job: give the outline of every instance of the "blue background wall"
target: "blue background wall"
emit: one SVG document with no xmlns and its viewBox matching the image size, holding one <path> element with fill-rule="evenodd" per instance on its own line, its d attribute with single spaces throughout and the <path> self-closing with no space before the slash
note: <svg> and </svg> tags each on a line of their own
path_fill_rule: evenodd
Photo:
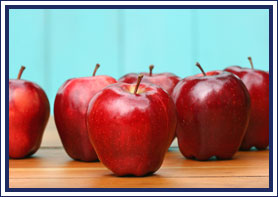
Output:
<svg viewBox="0 0 278 197">
<path fill-rule="evenodd" d="M 154 72 L 162 72 L 169 71 L 183 77 L 198 73 L 200 72 L 195 66 L 195 62 L 199 61 L 206 71 L 220 69 L 233 65 L 250 66 L 246 56 L 252 56 L 255 68 L 268 70 L 269 60 L 268 55 L 269 51 L 268 20 L 268 10 L 262 10 L 127 10 L 89 10 L 10 10 L 10 78 L 15 78 L 21 65 L 27 66 L 22 78 L 36 82 L 47 92 L 52 108 L 57 90 L 68 78 L 90 76 L 96 63 L 102 64 L 97 75 L 105 74 L 118 78 L 129 72 L 138 72 L 147 71 L 150 64 L 156 65 Z"/>
</svg>

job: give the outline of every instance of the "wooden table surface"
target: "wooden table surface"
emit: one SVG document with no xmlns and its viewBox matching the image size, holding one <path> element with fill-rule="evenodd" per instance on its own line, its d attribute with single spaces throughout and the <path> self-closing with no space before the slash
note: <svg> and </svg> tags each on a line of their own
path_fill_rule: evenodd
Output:
<svg viewBox="0 0 278 197">
<path fill-rule="evenodd" d="M 220 161 L 209 161 L 203 162 L 185 159 L 180 153 L 177 147 L 172 147 L 167 153 L 163 164 L 159 170 L 153 175 L 145 177 L 117 177 L 100 162 L 84 162 L 74 161 L 69 158 L 62 147 L 52 117 L 46 129 L 41 149 L 32 157 L 25 159 L 15 160 L 11 159 L 9 163 L 10 188 L 269 188 L 269 150 L 261 151 L 238 152 L 232 160 Z"/>
</svg>

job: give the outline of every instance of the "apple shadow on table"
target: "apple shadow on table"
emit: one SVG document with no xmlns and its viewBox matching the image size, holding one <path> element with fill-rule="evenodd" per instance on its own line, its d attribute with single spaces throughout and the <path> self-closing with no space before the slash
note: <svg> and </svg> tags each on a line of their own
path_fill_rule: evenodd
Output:
<svg viewBox="0 0 278 197">
<path fill-rule="evenodd" d="M 162 176 L 159 175 L 154 173 L 149 173 L 143 176 L 137 176 L 133 175 L 129 174 L 131 175 L 119 176 L 115 175 L 117 174 L 111 173 L 109 174 L 104 175 L 104 177 L 108 177 L 112 178 L 110 177 L 121 178 L 144 178 L 149 177 L 153 177 L 157 178 Z"/>
<path fill-rule="evenodd" d="M 269 145 L 267 148 L 263 148 L 259 149 L 261 148 L 252 147 L 248 150 L 238 150 L 241 152 L 253 152 L 262 151 L 269 150 Z"/>
<path fill-rule="evenodd" d="M 225 161 L 234 160 L 238 159 L 238 157 L 239 156 L 235 155 L 231 158 L 224 158 L 226 159 L 215 157 L 217 156 L 211 156 L 209 159 L 205 160 L 199 160 L 194 157 L 186 158 L 185 159 L 185 160 L 201 162 L 221 162 Z"/>
<path fill-rule="evenodd" d="M 72 159 L 71 157 L 71 161 L 79 162 L 86 163 L 96 163 L 101 161 L 99 159 L 91 161 L 86 161 L 78 159 Z"/>
<path fill-rule="evenodd" d="M 36 155 L 31 155 L 21 158 L 13 158 L 9 157 L 9 160 L 26 160 L 37 159 L 42 158 L 40 156 Z"/>
</svg>

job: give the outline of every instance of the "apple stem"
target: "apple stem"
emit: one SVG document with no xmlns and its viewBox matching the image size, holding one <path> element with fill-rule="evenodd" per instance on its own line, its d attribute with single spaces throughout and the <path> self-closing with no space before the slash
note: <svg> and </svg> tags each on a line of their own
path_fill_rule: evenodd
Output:
<svg viewBox="0 0 278 197">
<path fill-rule="evenodd" d="M 22 74 L 25 69 L 25 66 L 21 66 L 20 70 L 18 74 L 17 79 L 21 79 Z"/>
<path fill-rule="evenodd" d="M 250 63 L 252 69 L 254 69 L 252 58 L 249 56 L 248 59 Z"/>
<path fill-rule="evenodd" d="M 100 64 L 96 64 L 93 74 L 94 77 L 97 71 L 100 66 Z"/>
<path fill-rule="evenodd" d="M 152 71 L 154 67 L 154 65 L 150 65 L 149 68 L 149 72 L 150 70 L 149 75 L 152 76 Z"/>
<path fill-rule="evenodd" d="M 137 94 L 138 89 L 142 79 L 144 75 L 140 74 L 141 75 L 138 75 L 136 86 L 134 90 L 134 94 Z"/>
<path fill-rule="evenodd" d="M 206 74 L 201 66 L 199 62 L 197 62 L 196 65 L 201 71 L 202 72 L 205 77 L 206 75 Z"/>
</svg>

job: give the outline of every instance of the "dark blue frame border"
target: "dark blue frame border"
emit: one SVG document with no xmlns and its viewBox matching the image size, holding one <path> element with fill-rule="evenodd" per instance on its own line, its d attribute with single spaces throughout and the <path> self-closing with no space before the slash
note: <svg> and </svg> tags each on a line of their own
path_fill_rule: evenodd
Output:
<svg viewBox="0 0 278 197">
<path fill-rule="evenodd" d="M 273 192 L 273 98 L 273 28 L 273 5 L 7 5 L 5 8 L 5 48 L 6 53 L 5 58 L 6 58 L 5 67 L 5 89 L 6 87 L 5 96 L 6 101 L 4 105 L 9 106 L 8 100 L 9 94 L 8 90 L 9 66 L 9 10 L 12 9 L 269 9 L 269 54 L 270 94 L 269 100 L 270 102 L 270 107 L 269 112 L 270 118 L 269 122 L 270 126 L 269 158 L 269 188 L 9 188 L 9 146 L 7 142 L 5 145 L 5 166 L 6 164 L 5 174 L 6 192 Z M 9 142 L 9 112 L 6 106 L 5 114 L 6 118 L 5 123 L 5 141 Z"/>
<path fill-rule="evenodd" d="M 23 0 L 1 0 L 4 1 L 25 1 Z M 150 1 L 148 0 L 130 0 L 133 1 Z M 61 1 L 77 1 L 75 0 L 58 0 Z M 170 1 L 168 0 L 151 0 L 154 1 Z M 241 0 L 224 0 L 227 1 L 243 1 Z M 247 1 L 263 1 L 261 0 L 244 0 Z M 46 1 L 44 0 L 28 0 L 31 1 Z M 187 1 L 185 0 L 174 0 L 177 1 Z M 189 0 L 192 1 L 201 1 L 199 0 Z M 50 1 L 58 1 L 56 0 L 47 0 Z M 93 1 L 91 0 L 82 0 L 85 1 Z M 100 1 L 108 1 L 106 0 L 97 0 Z M 117 0 L 108 0 L 111 1 L 119 1 Z M 210 0 L 201 0 L 204 1 L 212 1 Z M 216 1 L 224 1 L 222 0 L 213 0 Z M 276 0 L 267 0 L 270 1 L 278 1 Z M 130 1 L 128 0 L 122 0 L 125 1 Z"/>
</svg>

